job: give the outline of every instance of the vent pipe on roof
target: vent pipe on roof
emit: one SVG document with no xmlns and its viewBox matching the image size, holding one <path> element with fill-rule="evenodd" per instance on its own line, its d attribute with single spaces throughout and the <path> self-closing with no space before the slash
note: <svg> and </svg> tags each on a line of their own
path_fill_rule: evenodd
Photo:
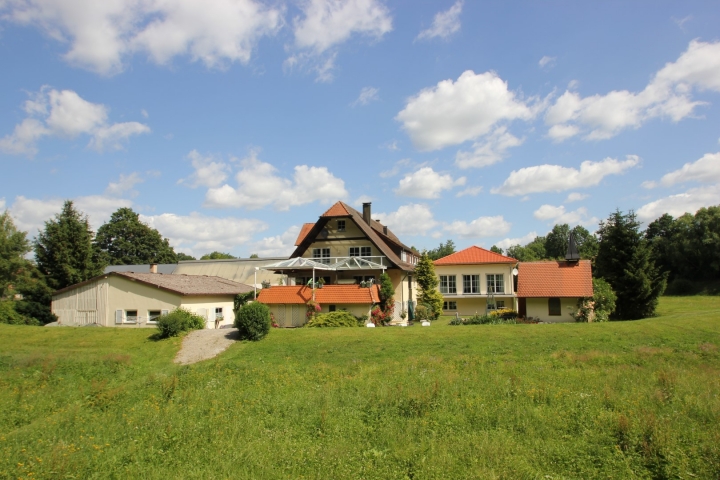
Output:
<svg viewBox="0 0 720 480">
<path fill-rule="evenodd" d="M 365 221 L 368 225 L 371 225 L 371 220 L 372 222 L 371 215 L 371 202 L 365 202 L 367 203 L 363 203 L 363 217 Z"/>
<path fill-rule="evenodd" d="M 150 273 L 151 273 L 155 274 L 158 273 L 158 268 L 157 270 L 158 265 L 157 263 L 154 263 L 150 264 Z"/>
<path fill-rule="evenodd" d="M 384 225 L 383 226 L 383 232 L 386 237 L 388 234 L 388 227 Z"/>
</svg>

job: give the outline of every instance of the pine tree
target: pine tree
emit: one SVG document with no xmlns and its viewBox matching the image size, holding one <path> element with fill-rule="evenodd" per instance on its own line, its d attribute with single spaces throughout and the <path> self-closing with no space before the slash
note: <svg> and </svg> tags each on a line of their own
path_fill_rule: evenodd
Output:
<svg viewBox="0 0 720 480">
<path fill-rule="evenodd" d="M 392 316 L 395 307 L 394 298 L 395 289 L 394 288 L 390 276 L 384 271 L 379 278 L 380 288 L 380 307 L 385 314 Z"/>
<path fill-rule="evenodd" d="M 92 244 L 93 234 L 86 216 L 74 208 L 73 202 L 68 200 L 64 204 L 62 211 L 52 219 L 45 222 L 45 228 L 38 235 L 34 243 L 35 256 L 38 268 L 45 276 L 50 287 L 58 289 L 87 280 L 101 273 L 104 266 Z"/>
<path fill-rule="evenodd" d="M 437 320 L 442 312 L 443 302 L 443 297 L 438 289 L 439 281 L 434 269 L 434 265 L 427 253 L 423 253 L 415 267 L 415 273 L 419 289 L 418 302 L 427 306 L 432 312 L 432 318 Z"/>
<path fill-rule="evenodd" d="M 110 220 L 99 228 L 95 241 L 95 246 L 102 254 L 104 262 L 110 265 L 132 265 L 156 263 L 177 263 L 177 256 L 169 243 L 168 239 L 162 237 L 158 231 L 140 221 L 138 214 L 129 208 L 121 208 L 112 214 Z"/>
<path fill-rule="evenodd" d="M 611 285 L 617 296 L 614 318 L 626 320 L 645 318 L 654 315 L 658 300 L 666 285 L 666 275 L 660 272 L 652 260 L 650 247 L 639 230 L 640 225 L 632 211 L 625 215 L 617 209 L 605 222 L 601 222 L 599 230 L 600 238 L 595 270 L 596 276 L 604 279 Z"/>
</svg>

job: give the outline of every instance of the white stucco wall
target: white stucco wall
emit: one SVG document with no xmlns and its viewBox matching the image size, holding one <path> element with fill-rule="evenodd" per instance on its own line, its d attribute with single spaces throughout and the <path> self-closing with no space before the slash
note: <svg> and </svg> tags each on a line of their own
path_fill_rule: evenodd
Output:
<svg viewBox="0 0 720 480">
<path fill-rule="evenodd" d="M 527 309 L 526 313 L 527 317 L 532 317 L 537 318 L 543 322 L 553 323 L 576 322 L 572 315 L 577 309 L 578 298 L 561 298 L 561 316 L 549 316 L 548 298 L 526 298 Z"/>
</svg>

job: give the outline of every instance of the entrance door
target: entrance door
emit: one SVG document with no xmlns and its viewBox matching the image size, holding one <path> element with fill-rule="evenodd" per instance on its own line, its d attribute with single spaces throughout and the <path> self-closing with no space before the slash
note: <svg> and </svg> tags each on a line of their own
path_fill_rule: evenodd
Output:
<svg viewBox="0 0 720 480">
<path fill-rule="evenodd" d="M 526 298 L 519 298 L 518 301 L 518 316 L 524 318 L 528 315 L 526 313 L 527 309 L 526 302 Z"/>
</svg>

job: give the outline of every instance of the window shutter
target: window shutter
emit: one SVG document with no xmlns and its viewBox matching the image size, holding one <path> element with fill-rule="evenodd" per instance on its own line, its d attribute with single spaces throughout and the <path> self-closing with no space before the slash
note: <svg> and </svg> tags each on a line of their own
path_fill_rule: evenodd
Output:
<svg viewBox="0 0 720 480">
<path fill-rule="evenodd" d="M 116 310 L 115 317 L 115 323 L 118 324 L 122 324 L 123 322 L 123 310 Z"/>
<path fill-rule="evenodd" d="M 169 311 L 170 310 L 161 310 L 161 315 L 168 315 Z"/>
<path fill-rule="evenodd" d="M 206 323 L 208 318 L 207 309 L 205 308 L 200 308 L 197 310 L 197 314 L 205 319 L 206 321 Z"/>
</svg>

